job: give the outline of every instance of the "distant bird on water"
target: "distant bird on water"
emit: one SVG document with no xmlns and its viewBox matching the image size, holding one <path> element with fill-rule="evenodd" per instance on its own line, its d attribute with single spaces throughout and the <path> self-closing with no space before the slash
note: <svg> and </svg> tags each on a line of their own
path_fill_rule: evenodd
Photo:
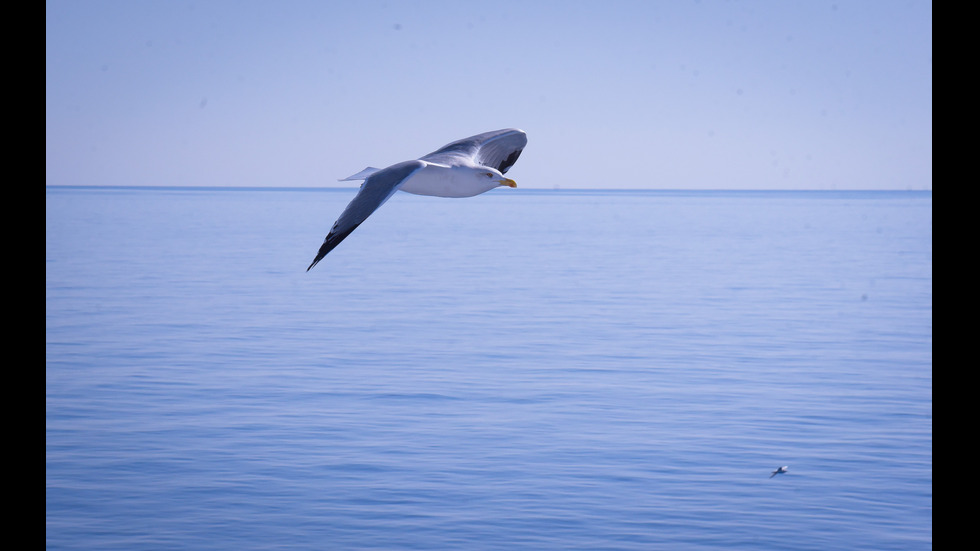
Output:
<svg viewBox="0 0 980 551">
<path fill-rule="evenodd" d="M 781 466 L 772 472 L 770 479 L 778 474 L 783 474 L 787 472 L 788 468 L 788 466 Z"/>
<path fill-rule="evenodd" d="M 333 225 L 307 270 L 312 268 L 398 190 L 414 194 L 444 197 L 473 197 L 500 186 L 516 187 L 516 183 L 502 175 L 516 162 L 527 142 L 526 133 L 518 129 L 504 129 L 484 133 L 452 142 L 437 150 L 416 160 L 405 161 L 382 169 L 370 167 L 340 181 L 365 180 L 358 192 Z"/>
</svg>

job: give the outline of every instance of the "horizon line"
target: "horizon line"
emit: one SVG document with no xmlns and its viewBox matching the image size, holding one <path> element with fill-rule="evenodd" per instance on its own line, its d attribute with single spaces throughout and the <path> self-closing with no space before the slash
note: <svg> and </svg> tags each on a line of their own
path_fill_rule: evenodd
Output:
<svg viewBox="0 0 980 551">
<path fill-rule="evenodd" d="M 650 191 L 657 192 L 865 192 L 932 192 L 932 189 L 905 189 L 897 188 L 875 189 L 843 188 L 596 188 L 574 187 L 519 187 L 513 191 L 540 191 L 549 192 L 553 191 L 622 192 Z M 116 189 L 139 190 L 195 190 L 282 191 L 342 191 L 355 190 L 360 186 L 252 186 L 230 185 L 145 185 L 91 184 L 45 184 L 45 188 L 74 189 Z"/>
</svg>

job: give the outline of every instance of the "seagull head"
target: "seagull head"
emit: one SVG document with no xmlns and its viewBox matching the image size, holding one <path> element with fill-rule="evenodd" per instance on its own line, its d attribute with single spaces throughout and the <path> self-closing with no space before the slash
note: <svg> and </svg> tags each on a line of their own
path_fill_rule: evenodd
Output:
<svg viewBox="0 0 980 551">
<path fill-rule="evenodd" d="M 449 197 L 469 197 L 484 193 L 501 186 L 516 187 L 516 182 L 503 176 L 499 170 L 486 166 L 463 166 L 450 167 L 448 171 L 438 171 L 431 175 L 435 178 L 449 177 L 450 181 L 448 182 L 451 192 L 434 194 Z"/>
<path fill-rule="evenodd" d="M 515 181 L 507 178 L 499 171 L 491 167 L 477 167 L 476 173 L 477 178 L 494 183 L 498 186 L 505 186 L 513 188 L 518 187 Z"/>
</svg>

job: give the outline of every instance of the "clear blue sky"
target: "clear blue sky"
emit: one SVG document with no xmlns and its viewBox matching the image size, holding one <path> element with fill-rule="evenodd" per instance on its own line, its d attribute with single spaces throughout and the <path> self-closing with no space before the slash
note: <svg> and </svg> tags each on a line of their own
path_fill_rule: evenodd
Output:
<svg viewBox="0 0 980 551">
<path fill-rule="evenodd" d="M 915 0 L 630 1 L 239 0 L 48 0 L 46 18 L 46 180 L 49 185 L 343 186 L 336 181 L 369 165 L 381 167 L 426 154 L 452 140 L 496 128 L 519 127 L 528 132 L 529 144 L 509 175 L 526 188 L 791 189 L 932 189 L 932 2 Z"/>
</svg>

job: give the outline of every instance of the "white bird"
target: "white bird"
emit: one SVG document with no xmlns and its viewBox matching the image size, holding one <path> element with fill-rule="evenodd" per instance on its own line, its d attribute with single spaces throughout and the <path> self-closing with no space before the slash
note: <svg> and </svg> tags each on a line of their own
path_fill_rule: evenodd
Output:
<svg viewBox="0 0 980 551">
<path fill-rule="evenodd" d="M 777 468 L 777 469 L 773 471 L 770 477 L 771 478 L 777 475 L 778 474 L 782 474 L 787 472 L 788 468 L 788 466 L 782 466 Z"/>
<path fill-rule="evenodd" d="M 384 169 L 369 167 L 341 181 L 364 180 L 357 194 L 341 214 L 327 235 L 308 271 L 333 249 L 398 190 L 414 194 L 444 197 L 471 197 L 501 186 L 516 187 L 516 182 L 503 176 L 517 160 L 527 142 L 526 133 L 518 129 L 504 129 L 484 133 L 455 141 L 421 158 L 395 164 Z"/>
</svg>

